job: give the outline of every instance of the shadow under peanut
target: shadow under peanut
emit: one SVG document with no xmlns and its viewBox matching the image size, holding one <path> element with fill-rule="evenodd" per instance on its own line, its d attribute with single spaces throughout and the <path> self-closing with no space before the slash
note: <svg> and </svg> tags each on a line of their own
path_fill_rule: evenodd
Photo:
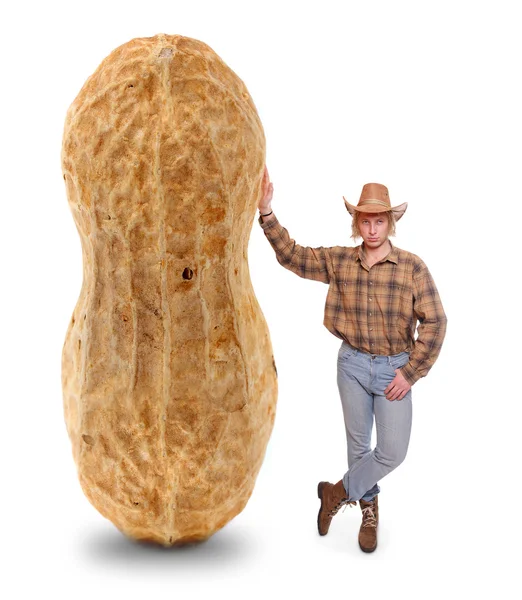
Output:
<svg viewBox="0 0 522 600">
<path fill-rule="evenodd" d="M 153 568 L 172 572 L 181 568 L 185 574 L 188 570 L 196 573 L 203 573 L 213 569 L 217 570 L 227 565 L 234 566 L 250 562 L 257 556 L 261 549 L 255 539 L 255 531 L 243 529 L 238 526 L 227 525 L 205 541 L 167 547 L 155 543 L 133 540 L 110 526 L 88 531 L 78 542 L 78 550 L 84 559 L 96 567 L 109 568 L 121 566 L 147 570 Z"/>
</svg>

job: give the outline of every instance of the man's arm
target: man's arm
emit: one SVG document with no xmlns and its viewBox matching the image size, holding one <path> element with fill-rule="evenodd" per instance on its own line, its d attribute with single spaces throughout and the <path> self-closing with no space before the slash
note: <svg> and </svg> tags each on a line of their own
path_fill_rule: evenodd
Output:
<svg viewBox="0 0 522 600">
<path fill-rule="evenodd" d="M 414 311 L 419 323 L 417 330 L 418 335 L 408 363 L 401 370 L 402 374 L 411 386 L 420 378 L 426 376 L 438 357 L 446 334 L 447 320 L 435 283 L 427 267 L 423 263 L 414 276 Z"/>
<path fill-rule="evenodd" d="M 265 235 L 275 251 L 278 262 L 284 267 L 303 278 L 329 283 L 330 279 L 327 265 L 330 264 L 331 258 L 327 248 L 320 247 L 314 248 L 299 245 L 290 236 L 286 228 L 281 225 L 273 212 L 268 216 L 264 217 L 260 216 L 258 221 L 263 230 Z"/>
</svg>

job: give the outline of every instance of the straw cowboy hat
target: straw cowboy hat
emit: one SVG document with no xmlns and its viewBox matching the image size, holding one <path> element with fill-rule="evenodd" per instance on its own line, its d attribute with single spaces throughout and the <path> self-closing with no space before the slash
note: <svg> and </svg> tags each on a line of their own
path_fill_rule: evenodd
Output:
<svg viewBox="0 0 522 600">
<path fill-rule="evenodd" d="M 402 217 L 406 210 L 408 203 L 406 202 L 395 207 L 391 207 L 388 189 L 384 185 L 377 183 L 368 183 L 363 186 L 360 198 L 357 207 L 351 204 L 343 197 L 347 209 L 353 217 L 356 211 L 370 213 L 376 213 L 392 211 L 397 222 Z"/>
</svg>

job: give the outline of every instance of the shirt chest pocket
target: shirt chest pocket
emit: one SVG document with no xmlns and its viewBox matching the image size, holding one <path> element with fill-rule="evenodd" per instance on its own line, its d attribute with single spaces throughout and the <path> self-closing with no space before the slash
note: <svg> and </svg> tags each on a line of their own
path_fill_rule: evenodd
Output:
<svg viewBox="0 0 522 600">
<path fill-rule="evenodd" d="M 413 319 L 414 312 L 413 297 L 413 291 L 412 286 L 407 284 L 407 282 L 403 282 L 400 284 L 390 284 L 390 296 L 394 298 L 391 311 L 394 315 L 397 328 L 402 336 L 413 327 L 414 322 Z"/>
<path fill-rule="evenodd" d="M 363 288 L 360 274 L 352 267 L 345 267 L 340 271 L 337 281 L 337 286 L 339 294 L 339 303 L 341 308 L 344 312 L 346 317 L 353 321 L 357 321 L 357 315 L 360 314 L 363 299 L 361 291 Z"/>
<path fill-rule="evenodd" d="M 360 274 L 359 274 L 357 269 L 352 265 L 343 265 L 337 274 L 337 282 L 338 288 L 341 294 L 347 294 L 351 295 L 356 294 L 361 286 Z"/>
<path fill-rule="evenodd" d="M 349 280 L 342 279 L 338 281 L 339 296 L 338 300 L 339 304 L 339 309 L 342 314 L 342 318 L 347 322 L 351 322 L 352 326 L 356 327 L 360 319 L 362 306 L 360 295 L 357 289 L 357 286 Z"/>
</svg>

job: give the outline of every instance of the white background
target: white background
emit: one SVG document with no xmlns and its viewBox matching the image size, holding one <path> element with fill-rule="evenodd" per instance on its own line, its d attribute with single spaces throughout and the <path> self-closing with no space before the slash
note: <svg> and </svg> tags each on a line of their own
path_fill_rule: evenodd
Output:
<svg viewBox="0 0 522 600">
<path fill-rule="evenodd" d="M 28 2 L 3 10 L 2 56 L 2 283 L 1 303 L 2 379 L 2 597 L 146 598 L 254 598 L 315 595 L 344 597 L 463 598 L 520 594 L 520 504 L 520 266 L 519 255 L 522 146 L 520 68 L 522 37 L 516 2 L 455 1 L 189 2 Z M 267 137 L 267 163 L 274 186 L 273 210 L 298 244 L 314 246 L 350 245 L 350 219 L 341 196 L 356 204 L 363 184 L 373 180 L 388 185 L 392 204 L 410 203 L 393 243 L 423 257 L 435 279 L 449 320 L 445 345 L 430 375 L 413 386 L 413 427 L 407 461 L 381 481 L 379 547 L 372 555 L 358 549 L 359 506 L 337 514 L 327 537 L 317 536 L 317 481 L 340 479 L 347 467 L 345 434 L 336 380 L 336 358 L 340 343 L 322 324 L 327 285 L 299 278 L 280 266 L 256 219 L 252 222 L 249 263 L 253 287 L 269 326 L 279 377 L 278 409 L 274 429 L 252 498 L 243 512 L 203 545 L 179 549 L 143 548 L 128 541 L 87 500 L 79 486 L 63 418 L 60 363 L 66 329 L 81 288 L 81 245 L 68 205 L 59 161 L 65 112 L 88 77 L 114 48 L 132 39 L 161 33 L 180 34 L 205 41 L 243 79 L 258 109 Z"/>
</svg>

